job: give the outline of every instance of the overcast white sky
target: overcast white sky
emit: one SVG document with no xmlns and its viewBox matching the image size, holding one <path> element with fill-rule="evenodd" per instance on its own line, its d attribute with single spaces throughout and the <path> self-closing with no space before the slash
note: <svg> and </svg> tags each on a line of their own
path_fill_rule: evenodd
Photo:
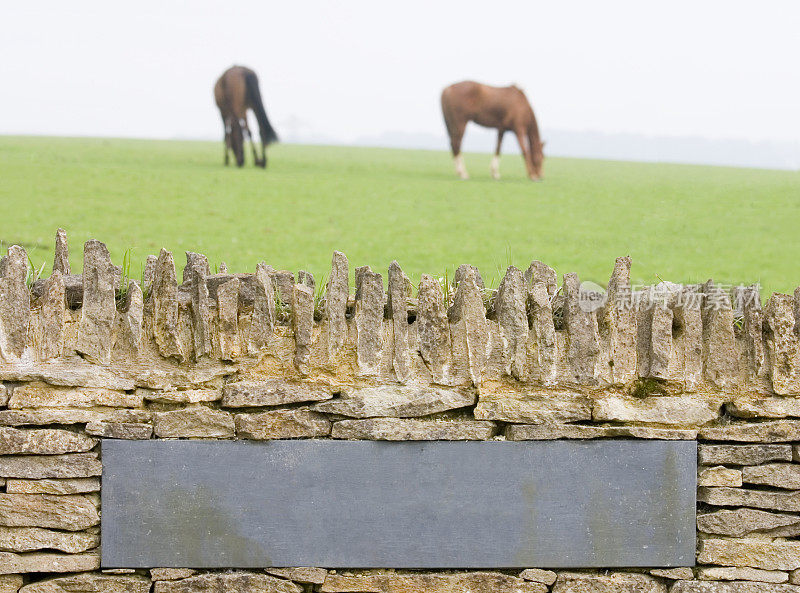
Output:
<svg viewBox="0 0 800 593">
<path fill-rule="evenodd" d="M 798 142 L 800 138 L 800 1 L 780 0 L 763 2 L 676 0 L 668 2 L 619 1 L 541 2 L 439 2 L 411 0 L 389 3 L 375 1 L 248 2 L 90 1 L 29 1 L 3 3 L 0 43 L 0 133 L 158 137 L 220 137 L 221 127 L 211 91 L 218 74 L 235 62 L 256 69 L 269 116 L 282 134 L 310 133 L 341 141 L 388 132 L 443 134 L 438 96 L 443 85 L 466 78 L 502 85 L 516 82 L 526 90 L 544 130 L 571 130 Z"/>
</svg>

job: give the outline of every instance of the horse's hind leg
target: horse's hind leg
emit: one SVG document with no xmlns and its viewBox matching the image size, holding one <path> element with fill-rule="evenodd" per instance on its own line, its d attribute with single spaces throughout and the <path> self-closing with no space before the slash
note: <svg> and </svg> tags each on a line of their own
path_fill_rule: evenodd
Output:
<svg viewBox="0 0 800 593">
<path fill-rule="evenodd" d="M 497 180 L 500 179 L 499 164 L 499 159 L 503 137 L 506 130 L 498 129 L 498 136 L 495 154 L 492 159 L 490 167 L 491 174 L 493 178 Z"/>
<path fill-rule="evenodd" d="M 467 122 L 466 118 L 458 115 L 453 108 L 447 95 L 447 88 L 442 95 L 442 111 L 452 150 L 456 172 L 463 179 L 468 179 L 468 175 L 461 154 L 461 144 Z"/>
<path fill-rule="evenodd" d="M 466 121 L 460 121 L 454 122 L 446 121 L 451 143 L 451 148 L 453 153 L 456 172 L 461 178 L 467 180 L 469 176 L 466 170 L 461 152 L 461 145 L 466 126 Z"/>
<path fill-rule="evenodd" d="M 256 166 L 265 167 L 265 159 L 259 159 L 253 136 L 247 124 L 247 120 L 245 118 L 243 129 L 249 139 L 254 159 L 254 163 Z"/>
</svg>

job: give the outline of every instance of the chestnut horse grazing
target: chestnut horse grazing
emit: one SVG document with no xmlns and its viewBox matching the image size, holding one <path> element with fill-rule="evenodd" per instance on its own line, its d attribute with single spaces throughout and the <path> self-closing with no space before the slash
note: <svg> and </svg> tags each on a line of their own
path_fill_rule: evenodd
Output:
<svg viewBox="0 0 800 593">
<path fill-rule="evenodd" d="M 265 147 L 271 143 L 276 142 L 278 138 L 267 117 L 262 101 L 257 77 L 254 71 L 242 66 L 233 66 L 224 72 L 215 84 L 214 93 L 216 103 L 220 111 L 224 126 L 225 164 L 229 164 L 229 151 L 233 151 L 237 166 L 241 167 L 244 163 L 244 136 L 249 137 L 256 165 L 265 168 L 267 161 Z M 261 157 L 259 158 L 254 141 L 247 122 L 247 109 L 253 110 L 257 119 L 261 141 Z"/>
<path fill-rule="evenodd" d="M 524 93 L 517 86 L 501 87 L 494 87 L 471 81 L 463 81 L 449 86 L 444 89 L 441 97 L 442 109 L 451 144 L 457 174 L 463 179 L 469 179 L 461 154 L 461 144 L 467 123 L 472 121 L 481 126 L 498 129 L 497 147 L 491 163 L 491 172 L 494 179 L 499 179 L 499 157 L 503 136 L 506 131 L 512 131 L 516 135 L 521 148 L 528 175 L 533 180 L 542 180 L 543 144 L 540 139 L 537 122 L 532 109 Z"/>
</svg>

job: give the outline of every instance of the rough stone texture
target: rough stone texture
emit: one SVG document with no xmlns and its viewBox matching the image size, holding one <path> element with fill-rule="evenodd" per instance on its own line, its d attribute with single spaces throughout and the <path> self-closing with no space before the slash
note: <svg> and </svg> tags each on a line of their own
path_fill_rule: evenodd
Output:
<svg viewBox="0 0 800 593">
<path fill-rule="evenodd" d="M 787 489 L 800 489 L 800 465 L 784 463 L 770 464 L 743 468 L 742 473 L 744 483 L 772 486 Z"/>
<path fill-rule="evenodd" d="M 686 567 L 677 567 L 679 568 L 656 569 L 650 570 L 649 573 L 654 576 L 664 578 L 671 580 L 690 580 L 694 578 L 693 569 Z"/>
<path fill-rule="evenodd" d="M 271 341 L 274 331 L 276 322 L 275 289 L 267 265 L 262 262 L 256 266 L 255 279 L 253 313 L 251 321 L 250 344 L 256 350 L 266 347 Z"/>
<path fill-rule="evenodd" d="M 553 317 L 553 311 L 546 285 L 535 280 L 530 292 L 529 297 L 532 325 L 529 335 L 532 339 L 536 354 L 536 363 L 539 380 L 546 385 L 555 384 L 557 375 L 557 347 L 556 332 Z"/>
<path fill-rule="evenodd" d="M 669 362 L 672 356 L 672 337 L 673 311 L 667 307 L 655 306 L 651 310 L 651 315 L 649 360 L 650 364 L 646 377 L 659 378 L 669 378 Z"/>
<path fill-rule="evenodd" d="M 154 568 L 150 570 L 151 581 L 165 581 L 183 579 L 193 575 L 197 572 L 193 569 L 179 568 Z"/>
<path fill-rule="evenodd" d="M 699 532 L 718 539 L 702 541 L 701 552 L 721 565 L 649 570 L 651 575 L 565 574 L 554 591 L 647 591 L 673 580 L 672 591 L 797 591 L 784 582 L 800 582 L 800 569 L 790 577 L 787 568 L 765 568 L 764 564 L 796 565 L 800 533 L 800 463 L 800 403 L 800 289 L 792 296 L 774 295 L 762 313 L 756 287 L 735 287 L 732 298 L 710 282 L 699 288 L 661 283 L 671 291 L 661 307 L 621 308 L 630 290 L 630 258 L 618 258 L 608 285 L 606 305 L 591 313 L 580 308 L 578 276 L 566 275 L 564 293 L 558 296 L 556 271 L 537 261 L 524 273 L 510 267 L 497 291 L 487 291 L 477 268 L 464 264 L 457 269 L 452 302 L 435 278 L 423 275 L 416 300 L 397 262 L 388 269 L 388 302 L 381 276 L 364 267 L 356 270 L 356 300 L 349 300 L 348 261 L 335 251 L 325 297 L 315 312 L 312 277 L 301 271 L 298 277 L 302 303 L 296 302 L 293 274 L 260 263 L 253 274 L 213 274 L 205 256 L 189 252 L 179 288 L 170 253 L 148 258 L 143 281 L 148 301 L 135 281 L 129 284 L 123 302 L 115 302 L 122 277 L 103 244 L 91 240 L 85 246 L 85 275 L 70 274 L 65 233 L 58 231 L 53 275 L 25 287 L 28 260 L 23 249 L 14 246 L 0 263 L 0 547 L 2 570 L 41 570 L 24 591 L 147 590 L 148 579 L 116 583 L 111 574 L 87 573 L 64 579 L 47 578 L 64 568 L 61 552 L 79 554 L 96 547 L 101 464 L 93 437 L 147 439 L 156 431 L 162 438 L 333 438 L 390 440 L 651 438 L 717 441 L 699 446 Z M 333 574 L 329 577 L 358 591 L 544 591 L 556 573 L 530 568 L 516 577 L 487 573 L 399 573 Z M 187 591 L 274 590 L 274 586 L 322 585 L 328 575 L 324 568 L 266 569 L 271 576 L 247 573 L 198 575 L 190 569 L 154 569 L 153 579 Z M 635 388 L 657 385 L 665 395 L 627 397 Z M 0 576 L 0 592 L 19 589 L 25 580 Z M 575 384 L 620 388 L 578 391 Z M 310 378 L 298 381 L 292 362 Z M 475 384 L 475 392 L 454 389 Z M 269 410 L 236 409 L 287 406 Z"/>
<path fill-rule="evenodd" d="M 208 259 L 205 255 L 189 251 L 185 252 L 187 262 L 183 270 L 182 276 L 182 280 L 184 283 L 193 281 L 193 273 L 196 269 L 204 276 L 210 275 L 210 265 Z"/>
<path fill-rule="evenodd" d="M 329 574 L 318 590 L 322 593 L 451 593 L 455 592 L 484 593 L 494 593 L 500 591 L 504 593 L 546 593 L 548 589 L 545 585 L 498 573 L 488 572 L 442 573 L 386 573 L 377 571 L 369 573 L 349 575 Z"/>
<path fill-rule="evenodd" d="M 642 398 L 614 395 L 605 395 L 595 400 L 592 415 L 595 421 L 637 422 L 642 423 L 668 425 L 698 426 L 715 420 L 719 414 L 719 405 L 702 397 L 680 396 L 654 396 Z"/>
<path fill-rule="evenodd" d="M 526 440 L 584 439 L 627 437 L 647 439 L 678 440 L 694 440 L 697 434 L 696 430 L 657 428 L 642 426 L 609 426 L 566 424 L 544 424 L 534 425 L 523 424 L 507 426 L 505 434 L 506 438 L 513 441 Z"/>
<path fill-rule="evenodd" d="M 742 314 L 742 334 L 744 341 L 747 373 L 750 380 L 760 378 L 765 374 L 766 366 L 766 353 L 763 332 L 763 318 L 759 285 L 734 287 L 733 293 L 736 310 Z"/>
<path fill-rule="evenodd" d="M 240 281 L 235 277 L 230 280 L 219 285 L 217 289 L 217 310 L 218 316 L 217 333 L 220 356 L 223 360 L 233 360 L 241 354 L 238 326 L 238 313 Z"/>
<path fill-rule="evenodd" d="M 136 281 L 130 280 L 122 311 L 118 313 L 116 320 L 117 328 L 117 345 L 127 349 L 135 358 L 139 351 L 141 344 L 144 320 L 144 296 L 139 285 Z"/>
<path fill-rule="evenodd" d="M 96 476 L 101 475 L 101 464 L 95 453 L 76 453 L 75 454 L 53 455 L 42 456 L 36 455 L 0 456 L 0 477 L 33 479 L 52 478 L 76 478 Z"/>
<path fill-rule="evenodd" d="M 101 364 L 109 364 L 111 355 L 112 331 L 116 313 L 115 294 L 115 282 L 116 272 L 107 248 L 103 243 L 95 240 L 88 240 L 84 247 L 83 298 L 76 350 L 83 353 L 91 361 Z"/>
<path fill-rule="evenodd" d="M 96 440 L 85 435 L 67 430 L 53 429 L 20 429 L 8 427 L 0 427 L 0 455 L 25 454 L 59 454 L 89 451 L 97 444 Z"/>
<path fill-rule="evenodd" d="M 183 580 L 156 581 L 154 585 L 154 593 L 227 593 L 231 592 L 264 593 L 302 593 L 302 587 L 290 581 L 269 575 L 235 571 L 227 573 L 209 573 L 192 576 Z"/>
<path fill-rule="evenodd" d="M 142 277 L 142 281 L 143 293 L 150 293 L 155 277 L 155 271 L 158 257 L 154 255 L 148 255 L 144 267 Z"/>
<path fill-rule="evenodd" d="M 682 289 L 680 293 L 680 300 L 673 309 L 673 320 L 678 329 L 678 335 L 673 347 L 677 359 L 683 362 L 682 382 L 684 389 L 693 390 L 699 386 L 703 377 L 703 330 L 701 310 L 701 296 L 694 287 L 690 286 Z"/>
<path fill-rule="evenodd" d="M 768 570 L 794 570 L 800 568 L 800 542 L 784 541 L 771 541 L 751 539 L 739 539 L 733 540 L 719 539 L 700 540 L 698 558 L 698 562 L 705 564 L 714 564 L 728 566 L 750 567 Z"/>
<path fill-rule="evenodd" d="M 69 251 L 66 231 L 59 227 L 56 232 L 55 241 L 55 250 L 53 266 L 53 271 L 57 271 L 61 274 L 66 275 L 70 274 Z"/>
<path fill-rule="evenodd" d="M 705 296 L 702 307 L 704 375 L 712 384 L 720 388 L 729 388 L 734 384 L 737 371 L 737 361 L 738 357 L 735 346 L 734 325 L 732 306 L 730 297 L 723 289 L 710 280 L 703 286 L 702 291 Z"/>
<path fill-rule="evenodd" d="M 357 334 L 357 361 L 359 374 L 363 376 L 373 376 L 377 374 L 383 344 L 382 327 L 386 297 L 384 292 L 381 274 L 372 272 L 368 266 L 356 269 L 355 323 Z"/>
<path fill-rule="evenodd" d="M 141 390 L 143 399 L 147 401 L 172 404 L 173 403 L 196 403 L 217 401 L 222 399 L 223 394 L 221 389 L 189 389 L 185 390 L 171 390 L 167 391 L 157 390 Z"/>
<path fill-rule="evenodd" d="M 314 290 L 302 284 L 296 284 L 293 289 L 292 304 L 292 325 L 295 341 L 294 365 L 301 374 L 306 375 L 310 372 L 311 347 L 314 322 Z"/>
<path fill-rule="evenodd" d="M 794 512 L 800 512 L 800 492 L 772 491 L 722 487 L 716 488 L 707 488 L 703 487 L 698 490 L 698 500 L 720 506 L 744 506 Z"/>
<path fill-rule="evenodd" d="M 189 251 L 187 254 L 187 266 L 184 270 L 184 283 L 188 280 L 191 282 L 190 288 L 192 320 L 194 359 L 198 360 L 213 353 L 211 322 L 211 315 L 209 303 L 210 298 L 206 278 L 207 274 L 205 266 L 201 265 L 190 269 Z"/>
<path fill-rule="evenodd" d="M 0 525 L 11 527 L 41 527 L 74 531 L 84 529 L 99 524 L 100 520 L 95 504 L 88 498 L 82 495 L 67 495 L 63 496 L 18 494 L 0 493 Z"/>
<path fill-rule="evenodd" d="M 35 325 L 35 337 L 38 359 L 44 360 L 61 356 L 64 345 L 64 334 L 66 318 L 65 303 L 65 290 L 63 277 L 60 272 L 54 271 L 52 275 L 44 282 L 43 293 L 37 302 L 38 308 L 38 314 Z"/>
<path fill-rule="evenodd" d="M 673 311 L 669 307 L 669 302 L 655 302 L 642 304 L 639 310 L 637 320 L 638 350 L 638 373 L 640 377 L 664 379 L 669 378 L 669 362 L 672 356 L 672 337 Z"/>
<path fill-rule="evenodd" d="M 301 438 L 308 437 L 321 437 L 329 435 L 331 431 L 331 422 L 322 414 L 305 409 L 295 409 L 277 410 L 253 414 L 237 414 L 235 418 L 236 433 L 239 438 L 259 440 Z"/>
<path fill-rule="evenodd" d="M 388 385 L 359 389 L 345 393 L 341 398 L 316 404 L 313 409 L 320 412 L 358 418 L 381 417 L 413 417 L 424 416 L 448 410 L 475 405 L 476 397 L 474 392 L 427 387 L 407 386 L 392 386 Z"/>
<path fill-rule="evenodd" d="M 701 428 L 698 435 L 702 439 L 718 441 L 730 441 L 772 443 L 795 441 L 800 440 L 800 420 L 776 420 L 772 421 L 749 423 L 740 423 Z"/>
<path fill-rule="evenodd" d="M 698 486 L 714 486 L 737 487 L 742 486 L 742 470 L 735 469 L 722 466 L 700 468 L 698 476 Z"/>
<path fill-rule="evenodd" d="M 149 439 L 152 435 L 153 431 L 153 425 L 146 423 L 103 422 L 91 422 L 86 424 L 85 431 L 89 434 L 97 437 L 118 439 L 137 440 Z"/>
<path fill-rule="evenodd" d="M 291 271 L 281 270 L 279 271 L 272 271 L 271 274 L 272 281 L 275 288 L 275 295 L 280 301 L 281 305 L 286 306 L 290 306 L 292 297 L 293 289 L 295 282 L 294 276 Z"/>
<path fill-rule="evenodd" d="M 0 575 L 0 593 L 17 593 L 24 581 L 22 575 Z"/>
<path fill-rule="evenodd" d="M 421 356 L 431 373 L 433 382 L 437 384 L 447 384 L 450 373 L 451 341 L 446 309 L 440 284 L 431 276 L 423 274 L 420 282 L 418 294 L 418 314 L 417 321 L 419 333 L 419 347 Z"/>
<path fill-rule="evenodd" d="M 473 270 L 465 268 L 463 276 L 458 283 L 452 306 L 448 311 L 454 362 L 471 383 L 476 386 L 481 383 L 484 370 L 488 361 L 491 347 L 491 339 L 482 292 L 478 282 L 480 276 Z"/>
<path fill-rule="evenodd" d="M 800 524 L 800 516 L 763 511 L 747 508 L 740 508 L 731 510 L 723 510 L 697 515 L 697 522 L 698 530 L 705 533 L 738 537 L 742 537 L 757 531 L 768 531 L 778 528 L 796 525 Z"/>
<path fill-rule="evenodd" d="M 6 492 L 11 493 L 36 494 L 51 494 L 56 495 L 77 494 L 91 492 L 98 492 L 100 489 L 100 481 L 99 477 L 89 477 L 87 478 L 47 479 L 29 480 L 31 479 L 8 479 L 6 485 Z"/>
<path fill-rule="evenodd" d="M 223 389 L 222 407 L 242 407 L 273 406 L 304 402 L 329 400 L 333 397 L 332 388 L 325 384 L 310 382 L 290 382 L 283 379 L 269 379 L 261 381 L 253 380 L 245 380 L 226 384 Z"/>
<path fill-rule="evenodd" d="M 475 418 L 481 420 L 496 420 L 505 422 L 539 424 L 548 423 L 571 422 L 591 419 L 591 401 L 583 395 L 565 391 L 531 391 L 523 393 L 512 391 L 481 391 L 474 412 Z"/>
<path fill-rule="evenodd" d="M 528 290 L 525 284 L 523 274 L 517 267 L 509 266 L 501 282 L 494 300 L 494 310 L 499 327 L 502 345 L 504 373 L 524 382 L 527 377 L 527 349 L 528 333 L 527 302 Z"/>
<path fill-rule="evenodd" d="M 752 466 L 772 461 L 792 461 L 792 445 L 717 445 L 699 444 L 698 449 L 698 462 L 703 465 L 711 465 L 724 464 Z"/>
<path fill-rule="evenodd" d="M 92 422 L 148 422 L 152 415 L 150 411 L 142 410 L 119 409 L 104 407 L 83 409 L 67 408 L 40 408 L 32 410 L 0 410 L 0 425 L 12 426 L 62 424 L 74 424 Z"/>
<path fill-rule="evenodd" d="M 8 248 L 7 256 L 0 260 L 0 355 L 7 360 L 21 356 L 27 343 L 28 331 L 30 319 L 30 294 L 25 282 L 29 263 L 27 254 L 23 248 L 19 246 L 13 245 Z"/>
<path fill-rule="evenodd" d="M 698 572 L 698 580 L 709 580 L 734 581 L 738 580 L 749 581 L 754 581 L 768 583 L 784 583 L 788 581 L 788 573 L 780 571 L 769 571 L 744 567 L 701 567 Z"/>
<path fill-rule="evenodd" d="M 48 572 L 52 573 L 90 571 L 100 568 L 100 556 L 95 553 L 70 554 L 46 553 L 37 552 L 26 554 L 17 554 L 9 552 L 0 552 L 0 574 L 29 573 L 37 573 Z"/>
<path fill-rule="evenodd" d="M 794 302 L 792 296 L 781 294 L 773 294 L 768 300 L 764 310 L 764 323 L 769 330 L 766 334 L 766 345 L 769 356 L 768 360 L 769 374 L 774 392 L 780 395 L 800 393 L 800 366 L 797 361 L 800 356 L 798 337 L 795 331 L 796 321 L 794 311 Z"/>
<path fill-rule="evenodd" d="M 607 287 L 607 302 L 599 314 L 599 329 L 602 339 L 607 345 L 609 356 L 610 384 L 624 385 L 635 379 L 637 371 L 637 321 L 635 309 L 624 300 L 631 290 L 630 279 L 631 258 L 627 256 L 616 259 L 614 268 Z"/>
<path fill-rule="evenodd" d="M 341 252 L 334 250 L 331 265 L 331 274 L 328 281 L 325 302 L 325 317 L 328 322 L 327 328 L 328 336 L 328 355 L 331 360 L 336 360 L 342 355 L 347 336 L 347 327 L 346 312 L 349 293 L 349 267 L 347 257 Z"/>
<path fill-rule="evenodd" d="M 360 439 L 398 441 L 419 440 L 487 440 L 494 436 L 496 428 L 493 422 L 458 420 L 424 420 L 389 418 L 367 418 L 369 419 L 346 420 L 335 422 L 332 429 L 331 436 L 338 439 Z"/>
<path fill-rule="evenodd" d="M 800 398 L 784 397 L 763 397 L 755 399 L 740 397 L 727 406 L 727 410 L 734 416 L 745 418 L 777 418 L 800 417 Z"/>
<path fill-rule="evenodd" d="M 175 357 L 182 361 L 183 357 L 178 336 L 178 315 L 177 284 L 172 253 L 162 248 L 155 265 L 154 276 L 149 297 L 152 303 L 153 311 L 153 335 L 158 348 L 164 358 Z"/>
<path fill-rule="evenodd" d="M 595 574 L 583 573 L 571 573 L 563 572 L 558 574 L 557 580 L 552 589 L 552 593 L 666 593 L 667 589 L 664 583 L 648 575 L 628 573 Z"/>
<path fill-rule="evenodd" d="M 154 413 L 154 433 L 156 437 L 163 438 L 233 438 L 235 429 L 233 417 L 230 413 L 212 409 L 201 405 L 194 405 L 178 410 Z"/>
<path fill-rule="evenodd" d="M 594 312 L 585 312 L 580 305 L 580 282 L 576 273 L 564 274 L 564 291 L 565 295 L 564 314 L 564 323 L 567 333 L 567 359 L 571 381 L 580 384 L 595 384 L 597 380 L 597 363 L 600 352 L 598 323 Z"/>
<path fill-rule="evenodd" d="M 677 581 L 670 590 L 670 593 L 800 593 L 800 587 L 783 584 L 771 584 L 742 581 L 724 582 L 698 581 Z"/>
<path fill-rule="evenodd" d="M 148 593 L 150 589 L 150 581 L 144 577 L 137 575 L 123 575 L 88 573 L 83 573 L 39 581 L 25 586 L 21 589 L 21 593 Z"/>
<path fill-rule="evenodd" d="M 100 539 L 98 533 L 55 531 L 38 527 L 0 527 L 0 551 L 22 553 L 46 549 L 56 550 L 67 553 L 80 553 L 98 546 Z"/>
<path fill-rule="evenodd" d="M 467 264 L 460 264 L 454 273 L 453 286 L 457 288 L 460 283 L 469 275 L 472 275 L 478 288 L 482 292 L 486 290 L 486 288 L 480 272 L 477 267 Z"/>
<path fill-rule="evenodd" d="M 557 279 L 557 274 L 554 269 L 538 260 L 534 260 L 527 269 L 524 274 L 524 279 L 527 284 L 532 286 L 537 284 L 541 284 L 550 299 L 556 294 L 558 288 Z"/>
<path fill-rule="evenodd" d="M 16 387 L 8 403 L 8 407 L 12 409 L 47 407 L 53 408 L 62 407 L 74 408 L 99 406 L 118 407 L 143 407 L 142 394 L 136 392 L 130 393 L 119 391 L 97 388 L 82 388 L 54 387 L 41 382 L 31 382 Z"/>
<path fill-rule="evenodd" d="M 393 340 L 392 367 L 399 383 L 406 383 L 412 376 L 413 372 L 409 348 L 409 334 L 407 298 L 405 289 L 408 279 L 402 271 L 397 261 L 392 261 L 388 271 L 388 308 L 390 315 Z"/>
<path fill-rule="evenodd" d="M 327 573 L 326 569 L 311 567 L 296 567 L 294 568 L 271 568 L 264 570 L 269 574 L 300 583 L 315 584 L 322 584 L 325 580 Z"/>
<path fill-rule="evenodd" d="M 522 571 L 519 576 L 525 580 L 546 584 L 544 585 L 551 585 L 556 582 L 557 575 L 555 572 L 541 569 L 531 568 Z"/>
</svg>

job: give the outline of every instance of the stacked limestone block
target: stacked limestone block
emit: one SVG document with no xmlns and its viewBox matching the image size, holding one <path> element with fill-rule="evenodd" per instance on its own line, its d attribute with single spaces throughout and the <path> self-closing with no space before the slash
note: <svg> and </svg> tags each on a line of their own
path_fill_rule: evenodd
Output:
<svg viewBox="0 0 800 593">
<path fill-rule="evenodd" d="M 800 314 L 800 295 L 773 295 L 763 310 L 751 287 L 728 294 L 711 283 L 693 287 L 661 285 L 658 300 L 630 291 L 630 259 L 618 258 L 608 285 L 608 302 L 593 311 L 581 306 L 579 277 L 568 273 L 560 286 L 555 271 L 538 261 L 524 271 L 511 267 L 496 291 L 488 291 L 475 267 L 459 267 L 452 286 L 426 275 L 414 287 L 395 262 L 384 276 L 364 266 L 351 274 L 346 256 L 336 252 L 326 287 L 316 287 L 312 275 L 278 271 L 263 263 L 251 274 L 211 273 L 207 258 L 190 252 L 180 277 L 169 251 L 148 258 L 142 283 L 126 281 L 102 242 L 86 242 L 82 275 L 70 273 L 66 235 L 58 231 L 53 275 L 27 286 L 28 259 L 22 247 L 11 246 L 0 267 L 0 592 L 50 593 L 92 591 L 182 593 L 198 591 L 450 593 L 526 592 L 721 593 L 736 592 L 799 593 L 800 547 L 800 352 L 795 317 Z M 300 438 L 408 440 L 585 439 L 610 438 L 699 440 L 698 566 L 604 571 L 550 571 L 535 567 L 512 571 L 335 571 L 336 567 L 217 571 L 170 569 L 100 571 L 100 439 L 200 438 L 258 440 Z"/>
</svg>

